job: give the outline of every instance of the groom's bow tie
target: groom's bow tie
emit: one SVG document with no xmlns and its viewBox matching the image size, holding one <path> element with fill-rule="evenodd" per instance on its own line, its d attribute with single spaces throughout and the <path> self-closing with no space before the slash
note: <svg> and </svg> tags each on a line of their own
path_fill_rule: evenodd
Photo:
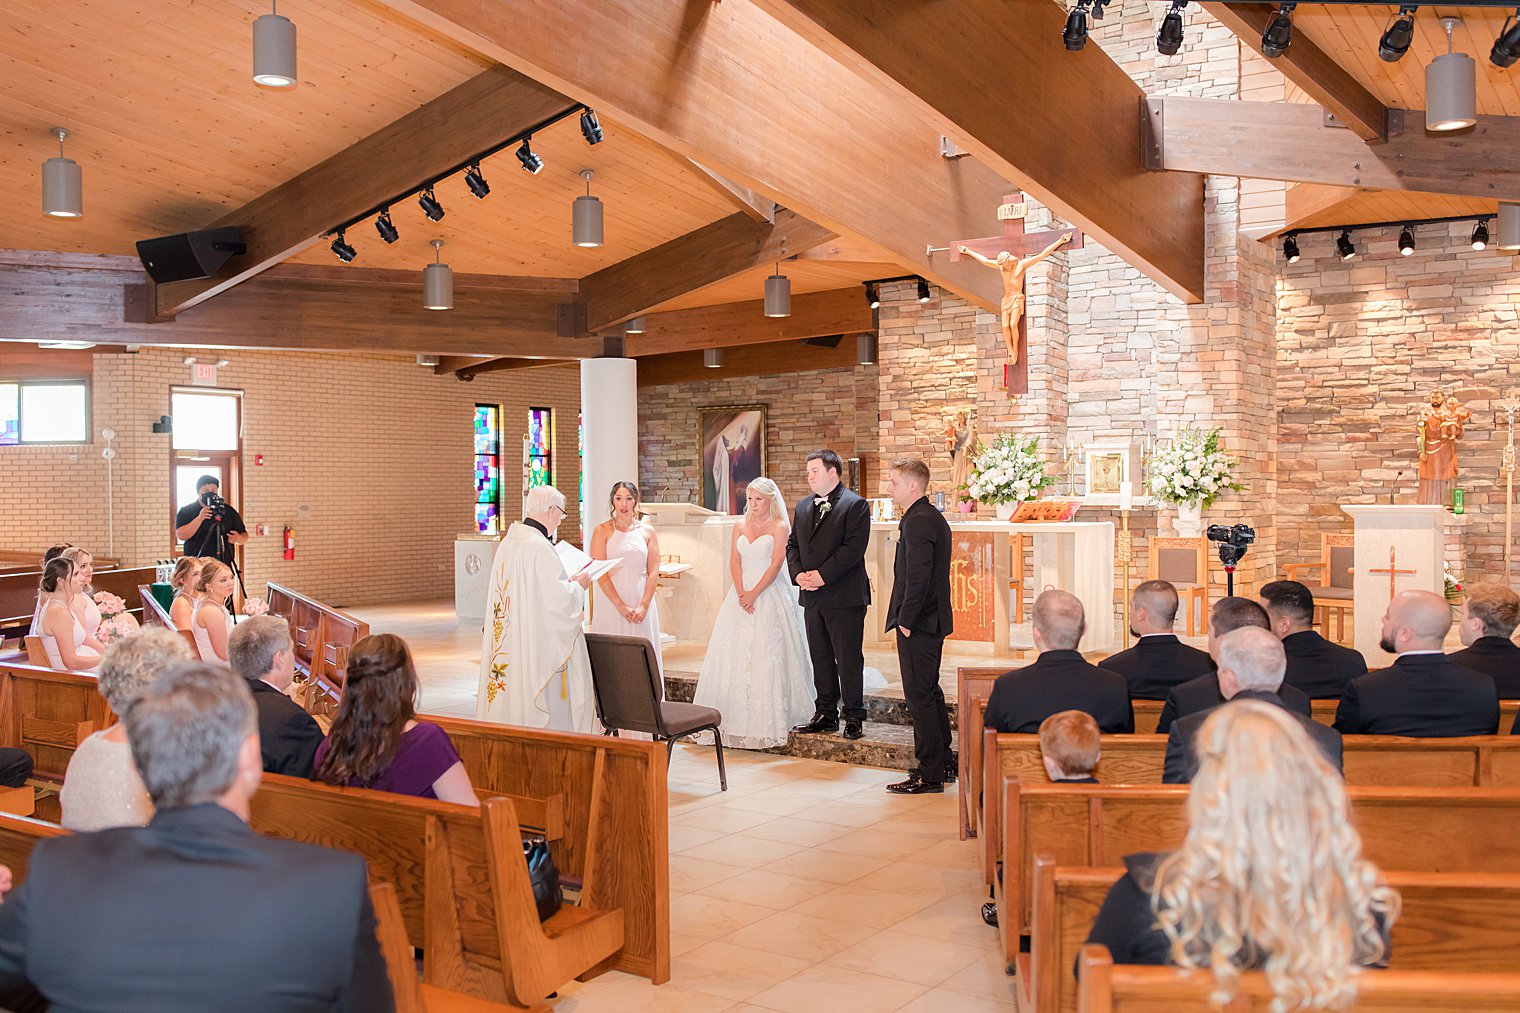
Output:
<svg viewBox="0 0 1520 1013">
<path fill-rule="evenodd" d="M 814 507 L 820 507 L 830 502 L 829 497 L 827 496 L 815 496 L 814 503 Z"/>
</svg>

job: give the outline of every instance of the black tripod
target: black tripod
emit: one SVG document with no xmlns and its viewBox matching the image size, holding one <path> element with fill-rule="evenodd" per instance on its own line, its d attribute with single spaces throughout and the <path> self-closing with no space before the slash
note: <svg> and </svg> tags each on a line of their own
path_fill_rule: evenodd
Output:
<svg viewBox="0 0 1520 1013">
<path fill-rule="evenodd" d="M 230 552 L 222 515 L 217 512 L 210 520 L 215 549 L 213 557 L 226 563 L 231 570 L 246 602 L 248 598 L 248 594 L 241 569 L 237 562 L 235 545 Z M 225 605 L 234 625 L 238 621 L 234 598 L 230 597 Z"/>
<path fill-rule="evenodd" d="M 1218 554 L 1226 574 L 1227 586 L 1227 596 L 1234 597 L 1234 576 L 1236 569 L 1236 565 L 1245 554 L 1247 549 L 1246 545 L 1235 545 L 1221 542 L 1218 546 Z"/>
</svg>

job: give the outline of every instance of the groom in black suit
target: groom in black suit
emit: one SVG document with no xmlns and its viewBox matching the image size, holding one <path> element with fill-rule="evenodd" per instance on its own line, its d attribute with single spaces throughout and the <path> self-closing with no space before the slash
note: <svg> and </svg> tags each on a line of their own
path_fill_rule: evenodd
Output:
<svg viewBox="0 0 1520 1013">
<path fill-rule="evenodd" d="M 812 452 L 806 460 L 807 481 L 813 494 L 798 502 L 787 546 L 788 570 L 793 581 L 799 588 L 816 687 L 816 709 L 812 720 L 793 729 L 802 734 L 837 730 L 841 702 L 847 739 L 861 738 L 865 713 L 862 687 L 864 622 L 871 595 L 864 559 L 870 534 L 870 510 L 865 500 L 841 484 L 842 462 L 837 452 L 826 449 Z"/>
</svg>

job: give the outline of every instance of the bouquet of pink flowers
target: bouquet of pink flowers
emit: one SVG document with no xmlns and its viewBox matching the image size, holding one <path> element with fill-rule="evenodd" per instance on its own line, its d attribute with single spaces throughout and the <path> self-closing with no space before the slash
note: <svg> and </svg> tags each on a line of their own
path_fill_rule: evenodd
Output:
<svg viewBox="0 0 1520 1013">
<path fill-rule="evenodd" d="M 105 644 L 132 634 L 139 628 L 128 612 L 125 602 L 120 597 L 105 591 L 95 592 L 93 600 L 99 609 L 102 619 L 96 633 L 98 639 Z"/>
<path fill-rule="evenodd" d="M 244 614 L 250 617 L 264 615 L 269 612 L 269 605 L 265 599 L 258 597 L 249 597 L 245 602 L 243 610 Z"/>
</svg>

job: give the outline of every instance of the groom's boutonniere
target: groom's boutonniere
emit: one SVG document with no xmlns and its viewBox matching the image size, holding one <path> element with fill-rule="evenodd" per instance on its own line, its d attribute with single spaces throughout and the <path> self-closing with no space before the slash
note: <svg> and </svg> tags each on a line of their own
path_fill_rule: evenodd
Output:
<svg viewBox="0 0 1520 1013">
<path fill-rule="evenodd" d="M 820 507 L 819 519 L 822 520 L 832 508 L 832 501 L 825 500 Z"/>
</svg>

